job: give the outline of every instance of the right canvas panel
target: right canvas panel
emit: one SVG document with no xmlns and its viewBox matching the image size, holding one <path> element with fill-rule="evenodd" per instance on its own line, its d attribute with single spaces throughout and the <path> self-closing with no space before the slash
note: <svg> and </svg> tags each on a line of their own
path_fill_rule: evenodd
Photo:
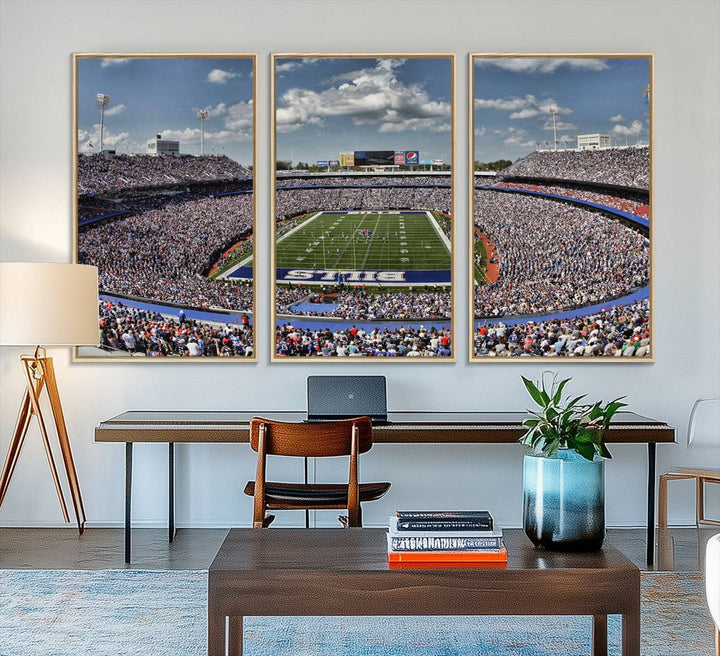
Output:
<svg viewBox="0 0 720 656">
<path fill-rule="evenodd" d="M 653 361 L 651 306 L 652 55 L 489 55 L 471 54 L 472 219 L 471 226 L 471 361 L 525 361 L 529 358 L 582 359 L 586 361 Z"/>
</svg>

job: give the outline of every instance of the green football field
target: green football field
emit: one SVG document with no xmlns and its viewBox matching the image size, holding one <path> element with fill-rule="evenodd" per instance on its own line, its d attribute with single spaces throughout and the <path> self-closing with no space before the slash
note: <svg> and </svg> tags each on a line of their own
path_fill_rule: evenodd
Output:
<svg viewBox="0 0 720 656">
<path fill-rule="evenodd" d="M 452 266 L 448 240 L 441 238 L 435 223 L 425 212 L 358 212 L 340 213 L 334 212 L 320 212 L 301 224 L 296 230 L 279 237 L 276 246 L 276 266 L 282 268 L 364 270 L 447 270 Z"/>
</svg>

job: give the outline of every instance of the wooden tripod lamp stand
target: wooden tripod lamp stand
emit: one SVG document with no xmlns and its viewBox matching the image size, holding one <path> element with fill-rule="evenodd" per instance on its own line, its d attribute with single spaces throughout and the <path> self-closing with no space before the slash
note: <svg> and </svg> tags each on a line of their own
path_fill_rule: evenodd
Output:
<svg viewBox="0 0 720 656">
<path fill-rule="evenodd" d="M 43 389 L 47 392 L 80 534 L 82 534 L 86 517 L 56 381 L 52 357 L 47 357 L 43 346 L 96 345 L 99 341 L 97 268 L 93 266 L 55 263 L 0 263 L 0 346 L 36 346 L 33 354 L 21 356 L 25 386 L 17 421 L 0 478 L 0 507 L 4 499 L 33 416 L 36 417 L 65 522 L 70 521 L 41 404 Z"/>
</svg>

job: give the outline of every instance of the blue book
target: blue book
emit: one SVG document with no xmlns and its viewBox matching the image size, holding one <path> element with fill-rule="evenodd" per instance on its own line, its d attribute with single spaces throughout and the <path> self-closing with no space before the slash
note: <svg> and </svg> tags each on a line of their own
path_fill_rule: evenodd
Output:
<svg viewBox="0 0 720 656">
<path fill-rule="evenodd" d="M 402 531 L 466 531 L 493 530 L 493 519 L 488 511 L 397 511 L 397 530 Z"/>
</svg>

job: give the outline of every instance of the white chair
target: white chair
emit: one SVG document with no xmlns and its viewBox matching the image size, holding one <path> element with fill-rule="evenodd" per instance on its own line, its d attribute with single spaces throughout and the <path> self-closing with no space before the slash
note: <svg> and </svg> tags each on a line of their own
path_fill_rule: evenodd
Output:
<svg viewBox="0 0 720 656">
<path fill-rule="evenodd" d="M 696 399 L 691 411 L 688 427 L 688 447 L 710 447 L 710 459 L 711 467 L 707 469 L 685 468 L 677 468 L 660 476 L 659 483 L 658 506 L 658 527 L 667 527 L 667 483 L 671 480 L 681 480 L 694 479 L 696 483 L 696 525 L 704 524 L 720 526 L 720 519 L 713 519 L 705 517 L 705 504 L 704 500 L 705 484 L 711 483 L 720 484 L 720 469 L 713 468 L 720 464 L 720 398 Z"/>
<path fill-rule="evenodd" d="M 716 655 L 720 656 L 720 533 L 710 538 L 707 543 L 706 550 L 705 570 L 706 574 L 706 593 L 708 605 L 715 624 L 715 633 Z"/>
</svg>

